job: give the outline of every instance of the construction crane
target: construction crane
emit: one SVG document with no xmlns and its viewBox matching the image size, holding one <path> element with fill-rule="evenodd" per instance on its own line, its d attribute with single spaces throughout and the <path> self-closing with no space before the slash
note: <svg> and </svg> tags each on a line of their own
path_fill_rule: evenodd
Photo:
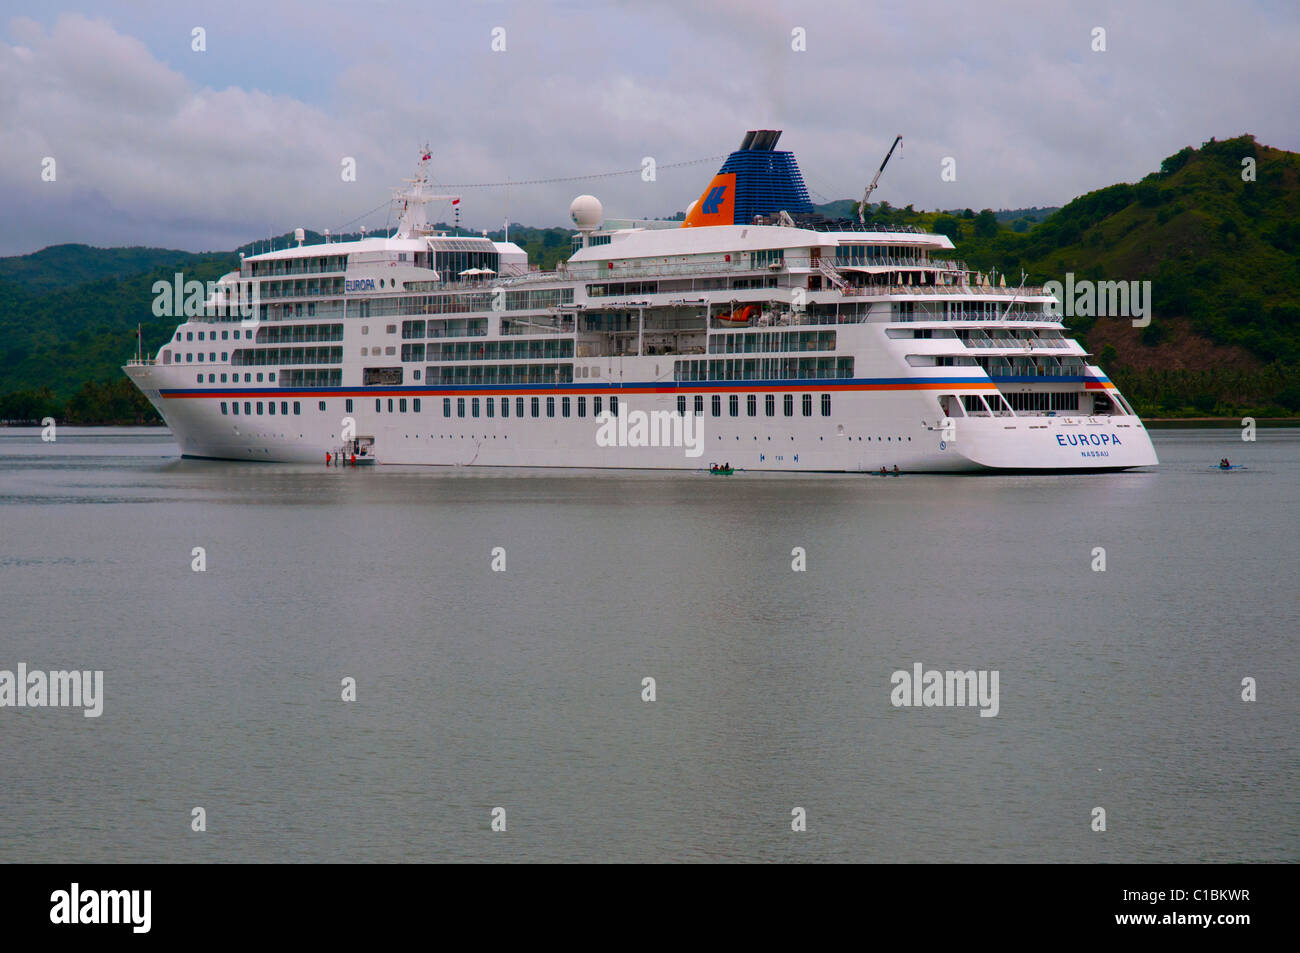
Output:
<svg viewBox="0 0 1300 953">
<path fill-rule="evenodd" d="M 895 140 L 870 184 L 866 188 L 859 209 L 858 215 L 860 224 L 865 224 L 865 213 L 869 203 L 869 197 L 876 188 L 880 177 L 894 151 L 901 140 L 901 134 Z"/>
</svg>

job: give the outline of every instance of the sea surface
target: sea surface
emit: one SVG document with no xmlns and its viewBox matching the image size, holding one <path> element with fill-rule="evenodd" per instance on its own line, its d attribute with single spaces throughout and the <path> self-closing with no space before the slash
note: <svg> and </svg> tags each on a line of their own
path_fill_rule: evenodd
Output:
<svg viewBox="0 0 1300 953">
<path fill-rule="evenodd" d="M 400 468 L 355 469 L 182 460 L 165 430 L 62 430 L 47 444 L 36 430 L 0 429 L 0 669 L 103 671 L 103 715 L 90 719 L 74 708 L 0 708 L 0 862 L 462 861 L 1271 862 L 1300 860 L 1300 596 L 1300 430 L 1263 430 L 1248 444 L 1233 430 L 1154 431 L 1160 467 L 1115 475 L 886 477 Z M 998 672 L 998 714 L 981 718 L 979 706 L 895 707 L 893 672 L 923 669 Z M 1223 473 L 1211 466 L 1226 455 L 1247 468 Z M 205 809 L 206 830 L 191 830 L 195 807 Z M 505 831 L 493 831 L 493 809 L 504 808 Z"/>
</svg>

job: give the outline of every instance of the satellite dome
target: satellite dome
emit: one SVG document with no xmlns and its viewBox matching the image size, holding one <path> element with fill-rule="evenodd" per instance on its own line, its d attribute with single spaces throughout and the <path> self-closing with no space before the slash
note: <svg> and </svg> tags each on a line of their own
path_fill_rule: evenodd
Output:
<svg viewBox="0 0 1300 953">
<path fill-rule="evenodd" d="M 570 206 L 570 214 L 573 221 L 579 230 L 588 230 L 596 228 L 601 222 L 603 215 L 603 207 L 597 198 L 591 195 L 580 195 L 573 200 Z"/>
</svg>

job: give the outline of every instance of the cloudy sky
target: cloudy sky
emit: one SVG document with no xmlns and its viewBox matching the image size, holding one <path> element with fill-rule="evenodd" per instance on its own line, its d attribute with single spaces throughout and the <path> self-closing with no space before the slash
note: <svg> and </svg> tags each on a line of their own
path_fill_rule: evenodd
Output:
<svg viewBox="0 0 1300 953">
<path fill-rule="evenodd" d="M 669 216 L 695 199 L 719 163 L 662 167 L 730 152 L 749 128 L 782 128 L 781 147 L 796 151 L 815 201 L 858 197 L 896 133 L 905 136 L 874 198 L 924 208 L 1053 206 L 1099 186 L 1138 179 L 1183 145 L 1250 132 L 1266 144 L 1300 151 L 1300 3 L 1279 2 L 865 2 L 784 3 L 777 0 L 684 0 L 680 2 L 414 2 L 374 0 L 72 3 L 0 2 L 0 254 L 26 253 L 62 241 L 215 250 L 296 227 L 384 226 L 389 188 L 411 173 L 420 143 L 430 142 L 437 179 L 455 185 L 574 176 L 638 168 L 648 155 L 661 167 L 653 183 L 638 175 L 504 188 L 461 188 L 464 224 L 494 228 L 504 219 L 536 225 L 566 224 L 568 201 L 582 191 L 597 194 L 611 217 Z M 356 182 L 341 181 L 343 157 L 356 158 Z M 956 159 L 956 182 L 941 181 L 941 162 Z M 1105 52 L 1092 51 L 1096 27 L 1105 28 Z M 55 181 L 42 179 L 44 158 L 54 157 Z M 193 29 L 204 29 L 206 50 L 194 51 Z M 504 51 L 492 50 L 495 29 L 504 29 Z"/>
</svg>

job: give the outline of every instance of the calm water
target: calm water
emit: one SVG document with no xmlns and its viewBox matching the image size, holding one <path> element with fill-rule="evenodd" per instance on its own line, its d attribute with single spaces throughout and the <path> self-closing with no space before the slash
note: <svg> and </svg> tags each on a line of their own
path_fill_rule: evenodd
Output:
<svg viewBox="0 0 1300 953">
<path fill-rule="evenodd" d="M 1156 431 L 1161 468 L 1116 476 L 786 477 L 314 468 L 179 460 L 165 433 L 63 430 L 53 446 L 29 431 L 0 431 L 0 669 L 103 669 L 106 701 L 98 720 L 71 710 L 0 708 L 0 861 L 695 861 L 1298 861 L 1297 783 L 1300 430 L 1265 430 L 1249 445 L 1233 431 Z M 982 719 L 975 708 L 893 708 L 889 675 L 916 662 L 938 669 L 998 669 L 1000 714 Z M 1250 469 L 1223 474 L 1207 466 L 1226 454 Z M 207 833 L 189 831 L 193 806 L 207 809 Z M 1258 702 L 1240 701 L 1245 676 L 1258 678 Z M 808 831 L 790 831 L 792 807 L 807 809 Z M 508 831 L 490 831 L 493 807 L 506 807 Z M 344 676 L 358 680 L 356 703 L 339 699 Z M 1107 809 L 1107 832 L 1089 830 L 1094 806 Z M 1108 571 L 1091 572 L 1093 547 L 1106 547 Z M 491 549 L 506 548 L 507 572 L 491 572 Z M 790 571 L 794 546 L 807 549 L 807 572 Z M 206 548 L 207 572 L 190 571 L 194 546 Z M 641 701 L 643 677 L 657 679 L 657 701 Z"/>
</svg>

